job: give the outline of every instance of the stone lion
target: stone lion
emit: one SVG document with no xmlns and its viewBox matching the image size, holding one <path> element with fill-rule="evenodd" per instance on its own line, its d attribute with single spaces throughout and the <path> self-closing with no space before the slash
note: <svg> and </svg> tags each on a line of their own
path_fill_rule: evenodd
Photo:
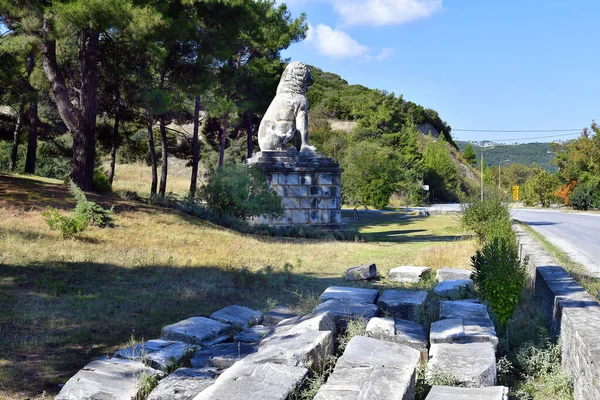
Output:
<svg viewBox="0 0 600 400">
<path fill-rule="evenodd" d="M 308 144 L 308 102 L 306 94 L 314 82 L 314 78 L 305 64 L 301 62 L 292 62 L 286 68 L 280 80 L 275 97 L 266 112 L 259 126 L 258 137 L 259 146 L 262 151 L 268 151 L 283 150 L 285 144 L 293 139 L 297 131 L 300 135 L 302 152 L 314 152 L 317 148 Z"/>
</svg>

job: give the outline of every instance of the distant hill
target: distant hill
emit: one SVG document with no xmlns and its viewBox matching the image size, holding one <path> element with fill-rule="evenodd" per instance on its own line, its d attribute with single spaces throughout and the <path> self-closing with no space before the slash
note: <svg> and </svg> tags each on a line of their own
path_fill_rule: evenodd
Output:
<svg viewBox="0 0 600 400">
<path fill-rule="evenodd" d="M 555 155 L 552 151 L 550 143 L 505 144 L 501 144 L 485 141 L 487 142 L 471 142 L 477 155 L 477 160 L 480 160 L 482 148 L 484 160 L 488 165 L 498 165 L 499 162 L 506 160 L 511 160 L 502 166 L 514 163 L 519 163 L 527 165 L 536 164 L 545 169 L 552 172 L 556 171 L 557 167 L 551 163 Z M 465 141 L 455 141 L 458 147 L 462 153 L 469 142 Z"/>
</svg>

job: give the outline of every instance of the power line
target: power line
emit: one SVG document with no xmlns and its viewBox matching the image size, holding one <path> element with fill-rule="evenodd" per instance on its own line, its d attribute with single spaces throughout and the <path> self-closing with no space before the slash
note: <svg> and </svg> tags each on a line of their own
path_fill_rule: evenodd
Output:
<svg viewBox="0 0 600 400">
<path fill-rule="evenodd" d="M 484 132 L 507 133 L 532 133 L 555 132 L 570 132 L 575 131 L 580 132 L 584 129 L 580 128 L 566 129 L 552 129 L 530 130 L 507 130 L 485 129 L 458 129 L 452 128 L 452 131 L 475 132 Z"/>
<path fill-rule="evenodd" d="M 518 138 L 495 139 L 485 139 L 477 140 L 477 142 L 490 142 L 511 141 L 516 141 L 527 140 L 538 139 L 547 138 L 564 137 L 569 136 L 580 135 L 582 131 L 580 131 L 568 134 L 553 135 L 539 136 L 532 137 Z"/>
</svg>

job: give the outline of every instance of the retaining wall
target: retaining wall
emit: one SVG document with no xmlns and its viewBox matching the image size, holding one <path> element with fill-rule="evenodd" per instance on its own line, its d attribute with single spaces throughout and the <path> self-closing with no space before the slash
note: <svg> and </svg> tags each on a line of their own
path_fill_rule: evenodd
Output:
<svg viewBox="0 0 600 400">
<path fill-rule="evenodd" d="M 528 272 L 534 280 L 534 287 L 535 297 L 540 303 L 547 319 L 553 340 L 561 339 L 561 348 L 563 369 L 574 379 L 574 394 L 576 400 L 600 400 L 600 304 L 573 278 L 532 238 L 522 228 L 517 226 L 517 233 L 519 238 L 521 257 L 529 256 L 529 265 Z"/>
</svg>

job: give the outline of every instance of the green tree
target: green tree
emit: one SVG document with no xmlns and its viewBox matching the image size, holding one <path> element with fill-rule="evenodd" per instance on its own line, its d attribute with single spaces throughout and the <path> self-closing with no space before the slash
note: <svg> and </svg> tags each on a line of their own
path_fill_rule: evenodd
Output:
<svg viewBox="0 0 600 400">
<path fill-rule="evenodd" d="M 477 156 L 473 147 L 471 143 L 468 143 L 464 151 L 463 152 L 463 157 L 466 161 L 472 165 L 476 164 L 477 160 Z"/>
<path fill-rule="evenodd" d="M 426 145 L 423 154 L 423 162 L 425 169 L 425 183 L 430 185 L 430 188 L 434 190 L 439 198 L 443 200 L 456 200 L 455 195 L 459 183 L 458 176 L 458 171 L 450 155 L 450 150 L 442 133 L 437 140 L 429 141 Z"/>
<path fill-rule="evenodd" d="M 540 204 L 544 207 L 549 207 L 551 203 L 556 200 L 556 192 L 560 186 L 560 180 L 556 174 L 552 174 L 545 170 L 540 169 L 532 176 L 527 180 L 523 186 L 523 200 L 525 204 L 530 206 Z"/>
</svg>

